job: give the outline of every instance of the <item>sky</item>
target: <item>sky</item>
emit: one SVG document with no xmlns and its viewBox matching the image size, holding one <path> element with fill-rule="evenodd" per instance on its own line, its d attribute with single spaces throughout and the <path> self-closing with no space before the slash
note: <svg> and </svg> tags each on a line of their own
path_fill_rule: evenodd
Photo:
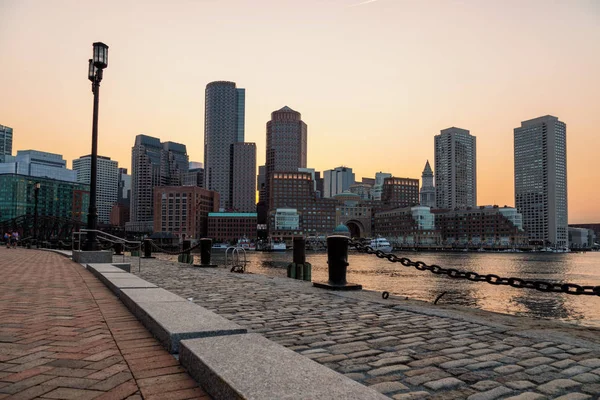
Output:
<svg viewBox="0 0 600 400">
<path fill-rule="evenodd" d="M 109 44 L 109 64 L 101 84 L 98 154 L 116 159 L 121 167 L 131 168 L 131 148 L 138 133 L 186 144 L 191 161 L 203 161 L 204 89 L 210 81 L 229 80 L 246 89 L 246 142 L 256 142 L 258 165 L 265 164 L 266 124 L 272 112 L 286 105 L 299 112 L 308 126 L 308 166 L 322 171 L 342 165 L 352 167 L 358 180 L 384 170 L 398 176 L 419 178 L 427 159 L 433 164 L 434 135 L 451 126 L 467 129 L 477 137 L 478 204 L 514 205 L 513 129 L 523 121 L 550 113 L 567 124 L 569 223 L 600 222 L 600 2 L 596 0 L 506 0 L 502 1 L 380 0 L 139 0 L 0 0 L 0 123 L 14 128 L 13 151 L 31 149 L 60 153 L 69 161 L 90 153 L 93 97 L 86 72 L 94 41 Z"/>
</svg>

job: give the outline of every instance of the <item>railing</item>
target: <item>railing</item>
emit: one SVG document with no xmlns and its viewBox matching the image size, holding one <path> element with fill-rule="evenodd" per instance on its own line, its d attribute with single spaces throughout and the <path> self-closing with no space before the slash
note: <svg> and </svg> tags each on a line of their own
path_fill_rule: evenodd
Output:
<svg viewBox="0 0 600 400">
<path fill-rule="evenodd" d="M 142 241 L 132 241 L 109 234 L 105 232 L 98 230 L 82 229 L 79 231 L 72 233 L 72 251 L 75 250 L 81 250 L 82 236 L 88 232 L 97 232 L 97 238 L 100 240 L 111 243 L 106 249 L 113 247 L 113 245 L 118 243 L 123 245 L 124 250 L 136 250 L 141 251 Z M 141 255 L 138 255 L 138 272 L 141 268 Z M 79 248 L 75 249 L 75 243 L 78 243 L 78 247 Z M 125 255 L 123 251 L 123 263 L 125 259 Z M 128 248 L 127 244 L 132 244 L 132 246 Z"/>
</svg>

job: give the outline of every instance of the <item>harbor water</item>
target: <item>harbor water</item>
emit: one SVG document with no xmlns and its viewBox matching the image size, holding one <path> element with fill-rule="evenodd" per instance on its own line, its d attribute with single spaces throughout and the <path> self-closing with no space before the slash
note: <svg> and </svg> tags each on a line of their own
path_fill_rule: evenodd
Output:
<svg viewBox="0 0 600 400">
<path fill-rule="evenodd" d="M 500 313 L 563 321 L 589 327 L 600 327 L 600 296 L 570 295 L 559 293 L 546 293 L 535 290 L 492 285 L 485 282 L 474 282 L 435 275 L 427 271 L 422 271 L 370 255 L 349 252 L 348 282 L 361 283 L 366 290 L 387 291 L 392 295 L 432 302 L 441 294 L 446 292 L 437 304 L 449 304 L 481 309 Z M 501 277 L 515 277 L 524 279 L 598 286 L 600 282 L 600 252 L 555 254 L 551 253 L 468 253 L 464 252 L 450 253 L 406 252 L 396 254 L 415 261 L 419 260 L 429 264 L 436 264 L 446 268 L 455 268 L 462 271 L 471 271 L 481 274 L 495 274 Z M 282 277 L 286 277 L 286 266 L 292 261 L 292 252 L 279 253 L 247 252 L 247 272 Z M 312 281 L 326 281 L 328 277 L 326 252 L 306 252 L 307 262 L 312 263 Z M 224 259 L 223 252 L 213 252 L 213 260 L 222 266 Z"/>
</svg>

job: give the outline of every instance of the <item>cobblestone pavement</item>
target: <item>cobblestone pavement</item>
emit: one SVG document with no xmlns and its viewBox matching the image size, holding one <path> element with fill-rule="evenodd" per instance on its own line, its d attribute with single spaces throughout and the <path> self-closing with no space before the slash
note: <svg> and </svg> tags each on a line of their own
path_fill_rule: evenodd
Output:
<svg viewBox="0 0 600 400">
<path fill-rule="evenodd" d="M 57 254 L 33 250 L 0 248 L 0 399 L 123 399 L 210 399 L 170 354 L 165 351 L 160 345 L 111 292 L 90 273 L 79 265 Z"/>
<path fill-rule="evenodd" d="M 257 275 L 231 273 L 223 269 L 202 269 L 159 260 L 142 260 L 141 272 L 137 272 L 137 259 L 131 259 L 134 272 L 143 278 L 209 309 L 241 325 L 385 394 L 394 399 L 510 399 L 514 400 L 555 399 L 600 399 L 600 344 L 582 340 L 569 340 L 569 335 L 542 334 L 543 338 L 528 337 L 479 318 L 469 319 L 434 315 L 408 310 L 398 302 L 382 301 L 378 294 L 341 295 L 314 288 L 309 283 Z"/>
</svg>

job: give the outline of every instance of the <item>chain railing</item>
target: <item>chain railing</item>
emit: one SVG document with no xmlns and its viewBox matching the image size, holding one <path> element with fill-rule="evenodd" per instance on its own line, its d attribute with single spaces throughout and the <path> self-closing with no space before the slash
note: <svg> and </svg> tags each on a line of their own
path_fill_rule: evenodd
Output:
<svg viewBox="0 0 600 400">
<path fill-rule="evenodd" d="M 178 251 L 170 251 L 166 249 L 160 247 L 153 242 L 155 241 L 150 241 L 151 244 L 153 248 L 159 251 L 169 255 L 179 255 L 188 253 L 200 247 L 201 243 L 200 241 L 192 247 Z"/>
<path fill-rule="evenodd" d="M 452 268 L 446 268 L 436 265 L 429 265 L 422 261 L 413 261 L 405 257 L 399 257 L 392 253 L 386 253 L 380 250 L 375 250 L 370 246 L 354 241 L 350 241 L 349 246 L 354 248 L 360 253 L 373 254 L 380 258 L 384 258 L 393 263 L 399 263 L 406 267 L 413 267 L 420 271 L 429 271 L 436 275 L 446 275 L 451 278 L 458 279 L 463 279 L 475 282 L 486 282 L 493 285 L 504 285 L 516 288 L 529 289 L 534 289 L 543 292 L 552 292 L 569 294 L 574 295 L 593 295 L 600 296 L 600 286 L 583 286 L 572 283 L 556 283 L 537 280 L 528 280 L 512 277 L 508 278 L 499 276 L 494 274 L 481 274 L 470 271 L 462 271 Z"/>
</svg>

